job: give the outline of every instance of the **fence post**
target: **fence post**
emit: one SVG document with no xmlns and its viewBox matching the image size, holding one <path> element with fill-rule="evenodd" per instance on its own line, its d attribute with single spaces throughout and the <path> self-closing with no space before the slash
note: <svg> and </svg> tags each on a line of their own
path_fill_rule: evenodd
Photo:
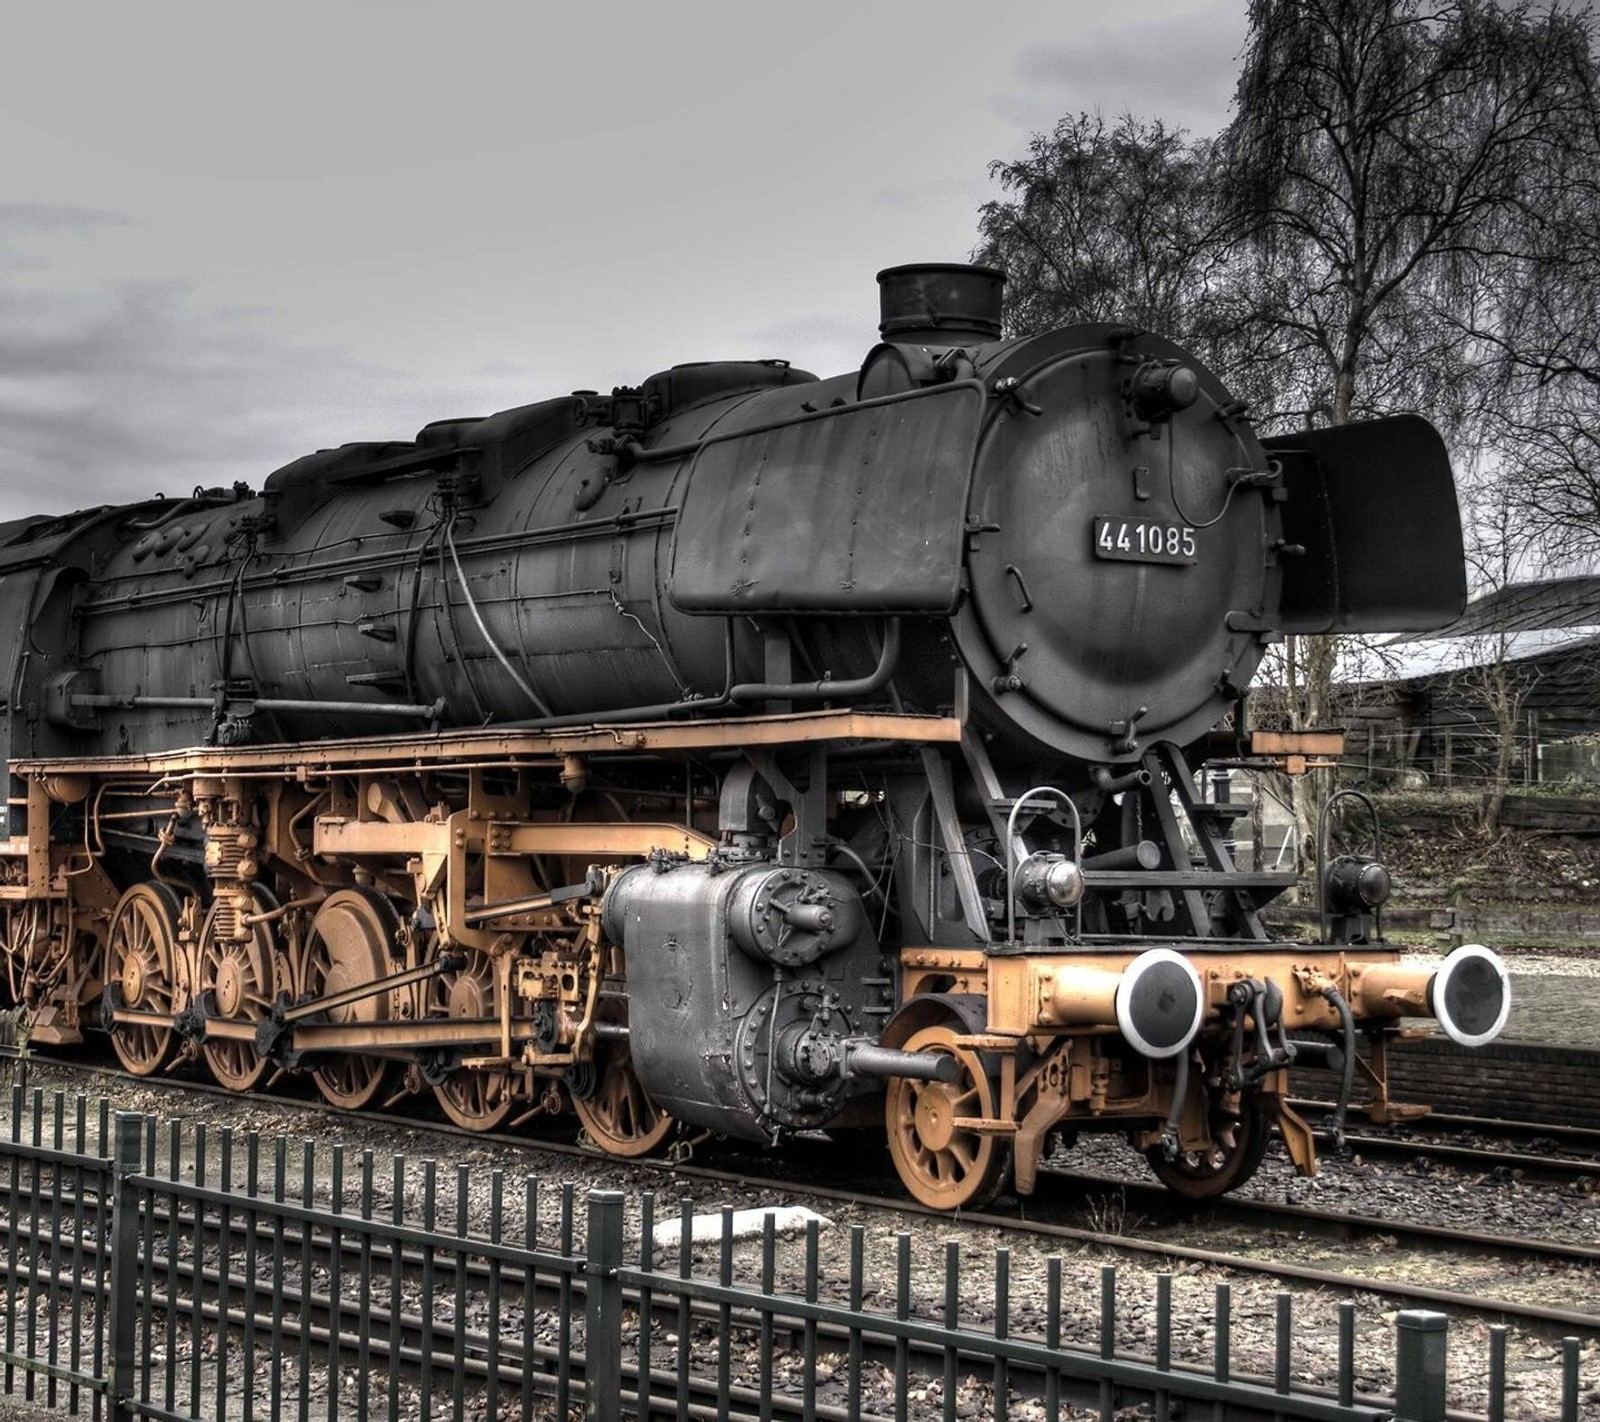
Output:
<svg viewBox="0 0 1600 1422">
<path fill-rule="evenodd" d="M 1445 1422 L 1446 1408 L 1447 1314 L 1426 1310 L 1404 1310 L 1398 1315 L 1396 1367 L 1396 1407 L 1393 1422 Z"/>
<path fill-rule="evenodd" d="M 136 1414 L 130 1405 L 137 1392 L 135 1358 L 140 1237 L 138 1197 L 128 1181 L 141 1167 L 144 1119 L 134 1112 L 116 1113 L 112 1173 L 110 1286 L 106 1322 L 109 1357 L 110 1422 L 134 1422 Z"/>
<path fill-rule="evenodd" d="M 622 1291 L 618 1273 L 624 1258 L 624 1195 L 618 1191 L 591 1190 L 588 1195 L 587 1243 L 583 1272 L 586 1280 L 585 1401 L 585 1422 L 620 1422 L 622 1389 L 621 1360 Z"/>
</svg>

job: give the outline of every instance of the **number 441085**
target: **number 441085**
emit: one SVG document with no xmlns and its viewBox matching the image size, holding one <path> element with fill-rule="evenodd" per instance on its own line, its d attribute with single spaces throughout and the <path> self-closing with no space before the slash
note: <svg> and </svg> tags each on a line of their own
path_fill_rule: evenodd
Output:
<svg viewBox="0 0 1600 1422">
<path fill-rule="evenodd" d="M 1094 522 L 1094 551 L 1098 557 L 1115 560 L 1172 563 L 1193 563 L 1196 555 L 1195 531 L 1194 527 L 1153 520 L 1100 516 Z"/>
</svg>

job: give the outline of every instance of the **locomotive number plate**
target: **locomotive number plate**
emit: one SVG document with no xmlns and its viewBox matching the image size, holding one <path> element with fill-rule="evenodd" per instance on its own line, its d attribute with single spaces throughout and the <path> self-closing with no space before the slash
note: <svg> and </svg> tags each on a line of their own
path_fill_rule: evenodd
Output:
<svg viewBox="0 0 1600 1422">
<path fill-rule="evenodd" d="M 1195 531 L 1193 527 L 1163 521 L 1099 515 L 1093 523 L 1094 555 L 1104 559 L 1190 565 L 1196 561 Z"/>
</svg>

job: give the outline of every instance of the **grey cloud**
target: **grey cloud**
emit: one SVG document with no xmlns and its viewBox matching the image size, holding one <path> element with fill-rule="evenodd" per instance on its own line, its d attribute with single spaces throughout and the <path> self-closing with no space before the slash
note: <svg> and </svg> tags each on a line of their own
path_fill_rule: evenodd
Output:
<svg viewBox="0 0 1600 1422">
<path fill-rule="evenodd" d="M 0 243 L 9 236 L 90 232 L 107 226 L 124 225 L 129 221 L 125 214 L 108 210 L 81 206 L 33 202 L 0 200 Z"/>
<path fill-rule="evenodd" d="M 754 328 L 741 334 L 750 348 L 768 352 L 774 357 L 791 360 L 795 366 L 826 378 L 858 366 L 863 356 L 877 341 L 875 304 L 858 315 L 813 314 Z"/>
<path fill-rule="evenodd" d="M 748 340 L 753 348 L 782 347 L 796 348 L 807 345 L 815 345 L 861 340 L 860 323 L 851 316 L 817 313 L 755 327 L 741 333 L 741 339 Z"/>
<path fill-rule="evenodd" d="M 984 196 L 985 185 L 981 178 L 967 177 L 953 177 L 910 186 L 882 186 L 872 195 L 875 205 L 887 209 L 925 215 L 941 214 L 956 205 L 975 208 Z"/>
<path fill-rule="evenodd" d="M 1031 45 L 1021 51 L 1017 67 L 1022 89 L 994 97 L 991 106 L 1001 117 L 1034 128 L 1048 128 L 1062 113 L 1099 108 L 1111 114 L 1125 110 L 1202 130 L 1211 130 L 1225 123 L 1236 76 L 1236 61 L 1243 38 L 1241 17 L 1231 10 L 1208 7 L 1112 28 L 1085 30 L 1071 41 Z"/>
<path fill-rule="evenodd" d="M 423 391 L 408 373 L 353 359 L 337 349 L 284 342 L 236 313 L 203 307 L 184 283 L 117 284 L 90 291 L 51 290 L 0 282 L 0 519 L 138 498 L 243 480 L 257 486 L 270 470 L 306 451 L 351 439 L 408 437 L 430 417 L 494 405 L 498 389 Z"/>
</svg>

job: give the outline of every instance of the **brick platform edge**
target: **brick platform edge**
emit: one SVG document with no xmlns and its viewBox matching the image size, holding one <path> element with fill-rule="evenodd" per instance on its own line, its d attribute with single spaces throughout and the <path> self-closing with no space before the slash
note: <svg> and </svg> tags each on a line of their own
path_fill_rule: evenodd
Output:
<svg viewBox="0 0 1600 1422">
<path fill-rule="evenodd" d="M 1600 1128 L 1600 1050 L 1499 1042 L 1480 1048 L 1467 1048 L 1439 1037 L 1397 1044 L 1390 1051 L 1390 1092 L 1392 1100 L 1430 1105 L 1440 1112 L 1560 1126 Z M 1294 1073 L 1295 1094 L 1331 1101 L 1337 1092 L 1337 1078 L 1330 1072 L 1305 1070 Z M 1353 1097 L 1358 1104 L 1368 1098 L 1359 1072 Z"/>
</svg>

